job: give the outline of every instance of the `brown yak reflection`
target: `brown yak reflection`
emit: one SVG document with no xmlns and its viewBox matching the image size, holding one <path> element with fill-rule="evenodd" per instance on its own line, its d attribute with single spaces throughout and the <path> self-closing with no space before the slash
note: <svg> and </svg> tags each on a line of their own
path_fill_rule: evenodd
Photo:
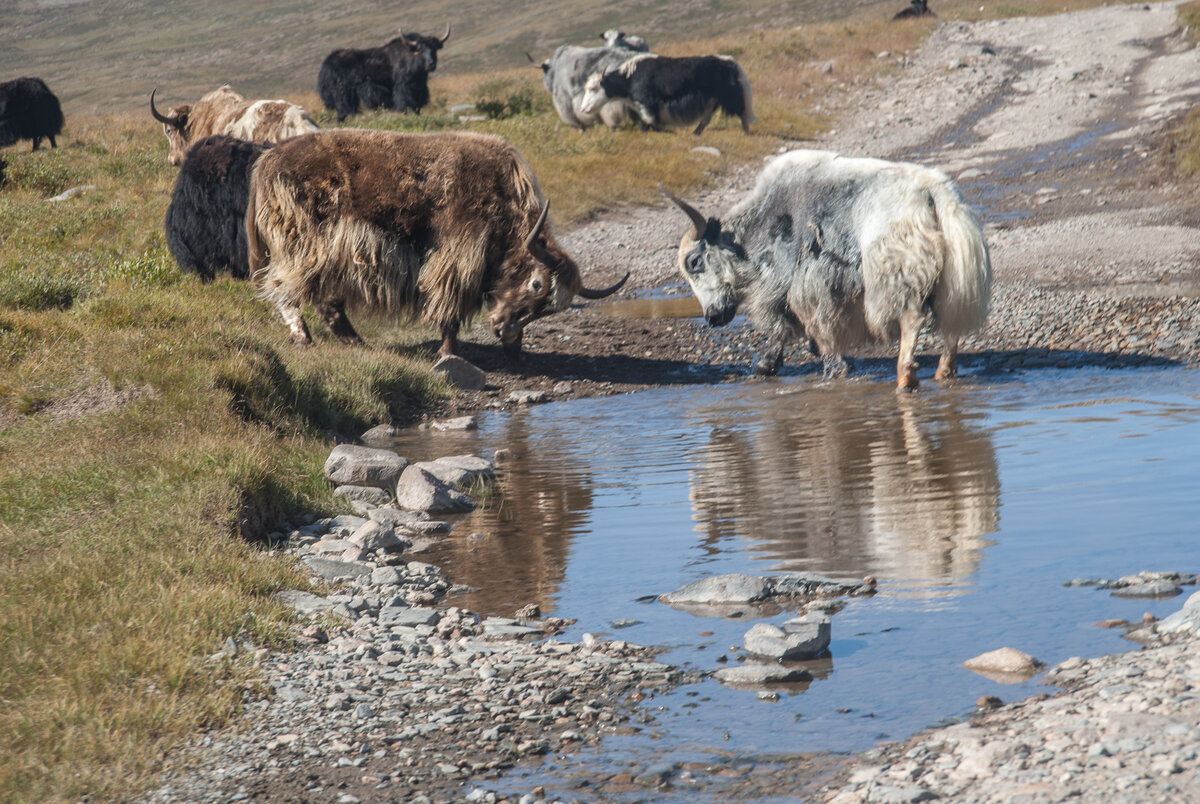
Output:
<svg viewBox="0 0 1200 804">
<path fill-rule="evenodd" d="M 497 465 L 499 494 L 453 526 L 453 536 L 440 542 L 429 555 L 421 558 L 444 567 L 453 582 L 473 588 L 468 594 L 452 597 L 448 602 L 482 614 L 509 616 L 528 604 L 537 604 L 544 614 L 552 613 L 553 601 L 563 581 L 571 540 L 583 530 L 593 505 L 592 476 L 565 451 L 539 456 L 527 416 L 509 417 L 503 432 L 495 441 L 502 444 L 515 458 Z"/>
<path fill-rule="evenodd" d="M 780 568 L 853 576 L 873 574 L 887 580 L 965 578 L 977 568 L 987 536 L 998 528 L 999 473 L 989 432 L 976 425 L 952 390 L 940 399 L 906 395 L 857 383 L 838 383 L 776 395 L 747 429 L 714 428 L 708 444 L 697 454 L 690 494 L 698 530 L 714 552 L 722 550 L 720 542 L 734 536 L 752 541 L 754 549 Z"/>
</svg>

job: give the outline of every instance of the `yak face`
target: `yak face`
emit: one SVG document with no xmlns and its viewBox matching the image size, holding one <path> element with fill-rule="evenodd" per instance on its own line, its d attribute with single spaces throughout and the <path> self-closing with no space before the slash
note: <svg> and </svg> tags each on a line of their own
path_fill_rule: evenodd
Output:
<svg viewBox="0 0 1200 804">
<path fill-rule="evenodd" d="M 672 201 L 680 207 L 692 222 L 692 227 L 682 236 L 678 253 L 678 265 L 701 305 L 707 322 L 710 326 L 724 326 L 735 316 L 741 300 L 738 277 L 745 270 L 747 259 L 746 252 L 729 231 L 723 230 L 719 220 L 705 217 L 698 211 L 660 186 L 660 190 Z"/>
<path fill-rule="evenodd" d="M 173 118 L 179 122 L 173 124 L 163 123 L 163 130 L 169 142 L 169 154 L 168 158 L 171 165 L 180 166 L 183 162 L 190 145 L 188 138 L 188 128 L 190 104 L 169 109 L 167 116 Z"/>
<path fill-rule="evenodd" d="M 438 61 L 438 52 L 442 46 L 442 42 L 438 37 L 415 34 L 408 34 L 405 38 L 413 55 L 421 60 L 422 65 L 426 72 L 432 72 L 436 70 Z"/>
<path fill-rule="evenodd" d="M 547 242 L 539 236 L 538 243 L 531 249 L 523 248 L 520 256 L 505 263 L 501 271 L 502 278 L 491 294 L 491 312 L 488 325 L 510 356 L 515 357 L 519 352 L 525 326 L 536 319 L 566 309 L 579 289 L 580 275 L 577 265 L 553 241 Z"/>
<path fill-rule="evenodd" d="M 589 76 L 585 84 L 584 93 L 580 101 L 580 110 L 587 114 L 594 114 L 606 103 L 614 97 L 628 97 L 628 79 L 616 70 L 603 73 L 594 73 Z"/>
</svg>

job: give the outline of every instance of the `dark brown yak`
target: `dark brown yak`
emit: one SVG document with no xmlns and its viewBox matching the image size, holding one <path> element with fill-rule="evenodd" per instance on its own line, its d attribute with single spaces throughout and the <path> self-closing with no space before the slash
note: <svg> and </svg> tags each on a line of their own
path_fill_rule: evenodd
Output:
<svg viewBox="0 0 1200 804">
<path fill-rule="evenodd" d="M 600 292 L 584 288 L 577 265 L 556 243 L 546 224 L 547 206 L 532 170 L 516 150 L 499 137 L 471 134 L 408 134 L 361 130 L 332 130 L 295 137 L 263 155 L 254 169 L 245 221 L 251 278 L 282 315 L 298 345 L 312 343 L 301 313 L 302 302 L 312 305 L 331 332 L 346 343 L 362 342 L 345 315 L 346 304 L 378 310 L 404 318 L 420 318 L 442 332 L 441 354 L 456 354 L 459 325 L 489 304 L 491 328 L 512 358 L 519 355 L 524 327 L 536 318 L 565 309 L 576 295 L 595 300 L 617 291 L 626 279 Z"/>
</svg>

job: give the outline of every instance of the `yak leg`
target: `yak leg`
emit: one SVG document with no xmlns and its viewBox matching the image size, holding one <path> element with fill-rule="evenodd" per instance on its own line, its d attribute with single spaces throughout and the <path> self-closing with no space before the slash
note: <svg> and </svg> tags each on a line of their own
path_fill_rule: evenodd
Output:
<svg viewBox="0 0 1200 804">
<path fill-rule="evenodd" d="M 777 375 L 783 361 L 785 346 L 784 342 L 771 342 L 767 346 L 762 355 L 755 358 L 752 370 L 756 375 L 768 377 Z"/>
<path fill-rule="evenodd" d="M 52 149 L 56 149 L 56 141 L 54 135 L 49 135 L 48 140 L 49 138 L 50 145 Z"/>
<path fill-rule="evenodd" d="M 710 99 L 702 116 L 699 123 L 692 133 L 695 135 L 700 135 L 710 122 L 716 111 L 717 103 L 716 99 Z"/>
<path fill-rule="evenodd" d="M 446 326 L 442 328 L 443 342 L 439 349 L 439 354 L 443 356 L 458 355 L 458 344 L 457 335 L 459 327 L 455 325 L 453 326 Z"/>
<path fill-rule="evenodd" d="M 513 340 L 502 343 L 502 347 L 505 354 L 511 361 L 515 362 L 520 359 L 523 340 L 523 330 L 518 332 Z"/>
<path fill-rule="evenodd" d="M 351 324 L 345 314 L 343 300 L 334 300 L 315 305 L 319 316 L 327 328 L 342 342 L 351 345 L 362 345 L 363 341 Z"/>
<path fill-rule="evenodd" d="M 956 358 L 959 340 L 957 337 L 944 336 L 944 346 L 935 375 L 935 379 L 940 380 L 953 378 L 957 376 L 957 369 Z"/>
<path fill-rule="evenodd" d="M 281 302 L 276 305 L 277 309 L 288 326 L 291 332 L 291 341 L 298 346 L 307 346 L 312 344 L 311 336 L 302 316 L 300 306 L 296 304 L 286 304 Z"/>
<path fill-rule="evenodd" d="M 37 151 L 40 143 L 41 137 L 34 137 L 32 140 L 32 151 Z"/>
<path fill-rule="evenodd" d="M 847 363 L 843 356 L 839 354 L 822 353 L 823 377 L 828 378 L 841 378 L 847 375 L 849 368 Z"/>
<path fill-rule="evenodd" d="M 917 376 L 918 365 L 915 359 L 915 351 L 917 339 L 925 322 L 925 317 L 918 312 L 907 311 L 900 317 L 900 345 L 897 366 L 897 387 L 902 390 L 912 390 L 917 388 L 919 383 Z"/>
</svg>

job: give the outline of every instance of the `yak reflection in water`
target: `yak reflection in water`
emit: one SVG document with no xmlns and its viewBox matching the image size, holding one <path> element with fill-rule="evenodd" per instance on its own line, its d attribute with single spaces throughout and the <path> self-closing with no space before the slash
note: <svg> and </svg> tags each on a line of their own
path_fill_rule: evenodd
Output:
<svg viewBox="0 0 1200 804">
<path fill-rule="evenodd" d="M 565 576 L 570 540 L 582 531 L 593 507 L 593 481 L 585 466 L 574 464 L 570 452 L 558 452 L 552 461 L 538 461 L 539 451 L 530 421 L 524 416 L 509 417 L 497 440 L 515 458 L 496 467 L 502 493 L 453 526 L 455 533 L 472 535 L 443 541 L 433 550 L 432 563 L 452 567 L 451 578 L 472 587 L 471 593 L 451 599 L 453 603 L 474 611 L 510 615 L 527 604 L 537 604 L 546 614 L 553 611 L 555 598 Z"/>
<path fill-rule="evenodd" d="M 759 408 L 756 417 L 725 427 L 719 410 L 712 413 L 713 427 L 709 442 L 696 454 L 690 493 L 697 530 L 711 552 L 729 551 L 728 540 L 734 537 L 751 541 L 749 548 L 781 569 L 813 571 L 852 576 L 874 574 L 882 580 L 964 579 L 978 567 L 987 535 L 997 530 L 999 489 L 997 464 L 990 434 L 972 420 L 952 391 L 937 396 L 905 395 L 859 383 L 834 383 L 780 394 Z"/>
</svg>

